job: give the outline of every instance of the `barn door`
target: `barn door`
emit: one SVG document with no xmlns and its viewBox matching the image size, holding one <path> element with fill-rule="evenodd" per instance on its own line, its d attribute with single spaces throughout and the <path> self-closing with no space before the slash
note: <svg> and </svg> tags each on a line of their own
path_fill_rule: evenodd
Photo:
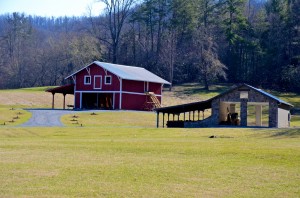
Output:
<svg viewBox="0 0 300 198">
<path fill-rule="evenodd" d="M 100 75 L 95 75 L 94 78 L 94 89 L 102 89 L 102 76 Z"/>
</svg>

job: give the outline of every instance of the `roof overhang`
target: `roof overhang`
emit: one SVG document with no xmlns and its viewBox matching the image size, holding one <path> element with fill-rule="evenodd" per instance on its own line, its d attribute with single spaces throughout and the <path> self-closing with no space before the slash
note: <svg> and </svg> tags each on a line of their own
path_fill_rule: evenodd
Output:
<svg viewBox="0 0 300 198">
<path fill-rule="evenodd" d="M 59 93 L 66 95 L 66 94 L 70 94 L 74 95 L 74 84 L 67 84 L 69 85 L 65 85 L 49 89 L 46 90 L 46 92 L 51 92 L 52 94 Z"/>
<path fill-rule="evenodd" d="M 191 103 L 166 107 L 165 107 L 154 109 L 157 113 L 165 113 L 174 114 L 178 114 L 186 112 L 197 111 L 203 111 L 211 108 L 212 100 L 205 100 L 207 101 L 202 101 Z"/>
</svg>

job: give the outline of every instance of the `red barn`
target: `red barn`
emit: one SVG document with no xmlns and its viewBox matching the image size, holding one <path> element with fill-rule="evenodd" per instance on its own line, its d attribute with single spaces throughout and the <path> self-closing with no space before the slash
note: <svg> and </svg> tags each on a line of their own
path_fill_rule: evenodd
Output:
<svg viewBox="0 0 300 198">
<path fill-rule="evenodd" d="M 96 61 L 90 64 L 70 75 L 65 79 L 72 78 L 74 83 L 74 97 L 75 95 L 74 107 L 78 109 L 114 109 L 137 110 L 145 110 L 147 102 L 154 102 L 148 100 L 152 97 L 158 98 L 155 100 L 160 103 L 162 99 L 162 88 L 164 84 L 170 84 L 169 82 L 163 79 L 143 68 L 137 67 L 113 64 Z"/>
</svg>

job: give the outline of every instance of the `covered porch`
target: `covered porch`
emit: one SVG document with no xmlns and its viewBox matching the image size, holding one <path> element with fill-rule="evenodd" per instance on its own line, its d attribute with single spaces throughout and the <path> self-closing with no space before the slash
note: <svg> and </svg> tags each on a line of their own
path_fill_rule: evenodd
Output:
<svg viewBox="0 0 300 198">
<path fill-rule="evenodd" d="M 203 101 L 185 104 L 166 107 L 160 108 L 155 109 L 155 110 L 157 114 L 157 128 L 159 128 L 160 124 L 160 114 L 162 114 L 162 125 L 163 129 L 166 126 L 170 128 L 184 128 L 186 124 L 191 125 L 194 123 L 197 123 L 204 120 L 209 116 L 205 115 L 205 111 L 207 111 L 211 109 L 212 101 L 210 100 L 205 100 L 207 101 Z M 167 115 L 166 122 L 165 124 L 165 115 Z M 170 120 L 170 116 L 171 114 L 171 118 Z"/>
<path fill-rule="evenodd" d="M 65 85 L 53 88 L 46 90 L 46 92 L 48 92 L 52 93 L 52 109 L 54 109 L 55 105 L 55 97 L 54 97 L 56 93 L 62 94 L 63 96 L 63 109 L 66 109 L 66 96 L 67 94 L 74 95 L 74 84 L 67 84 L 69 85 Z M 74 107 L 73 105 L 69 105 L 70 107 Z"/>
</svg>

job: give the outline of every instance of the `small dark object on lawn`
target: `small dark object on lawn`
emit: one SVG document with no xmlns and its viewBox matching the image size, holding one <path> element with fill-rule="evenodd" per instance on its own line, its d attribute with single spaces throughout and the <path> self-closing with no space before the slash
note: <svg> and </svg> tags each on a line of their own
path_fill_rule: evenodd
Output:
<svg viewBox="0 0 300 198">
<path fill-rule="evenodd" d="M 9 110 L 15 110 L 13 107 Z"/>
<path fill-rule="evenodd" d="M 81 127 L 84 127 L 82 126 L 84 125 L 80 124 Z"/>
<path fill-rule="evenodd" d="M 13 119 L 19 119 L 19 116 L 15 116 L 17 117 L 13 117 Z"/>
<path fill-rule="evenodd" d="M 211 136 L 208 137 L 210 138 L 217 138 L 217 136 L 213 135 Z"/>
<path fill-rule="evenodd" d="M 73 119 L 69 121 L 79 121 L 73 118 Z"/>
<path fill-rule="evenodd" d="M 22 115 L 22 113 L 20 112 L 18 112 L 17 115 Z"/>
<path fill-rule="evenodd" d="M 13 118 L 11 121 L 8 122 L 15 122 Z"/>
<path fill-rule="evenodd" d="M 73 114 L 72 118 L 78 118 L 80 116 L 74 115 Z"/>
<path fill-rule="evenodd" d="M 5 121 L 3 124 L 4 125 L 6 125 Z"/>
<path fill-rule="evenodd" d="M 94 112 L 92 113 L 90 114 L 92 115 L 98 115 Z"/>
</svg>

